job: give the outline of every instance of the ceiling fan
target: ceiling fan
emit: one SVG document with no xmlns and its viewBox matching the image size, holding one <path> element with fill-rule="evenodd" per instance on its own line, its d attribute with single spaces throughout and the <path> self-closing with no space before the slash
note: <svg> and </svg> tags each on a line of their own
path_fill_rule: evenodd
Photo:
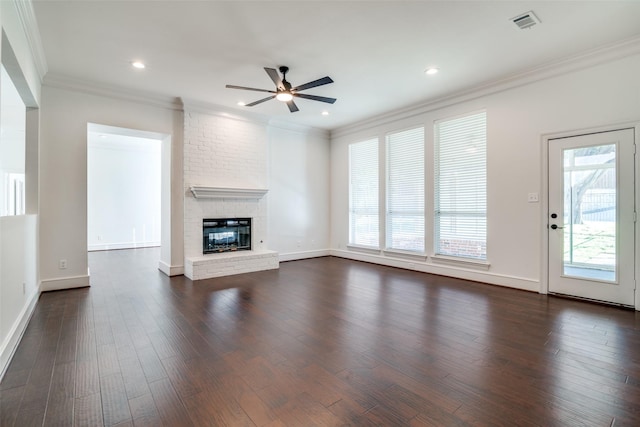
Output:
<svg viewBox="0 0 640 427">
<path fill-rule="evenodd" d="M 334 81 L 328 76 L 291 88 L 291 84 L 286 80 L 286 74 L 290 69 L 286 66 L 280 66 L 279 70 L 282 75 L 282 80 L 275 69 L 264 67 L 264 69 L 276 86 L 276 90 L 269 90 L 254 88 L 232 85 L 226 85 L 226 88 L 238 89 L 272 93 L 273 95 L 245 105 L 248 107 L 254 106 L 274 98 L 286 103 L 291 113 L 300 111 L 292 99 L 295 97 L 317 101 L 333 104 L 337 100 L 333 98 L 298 93 L 301 91 L 331 83 Z"/>
</svg>

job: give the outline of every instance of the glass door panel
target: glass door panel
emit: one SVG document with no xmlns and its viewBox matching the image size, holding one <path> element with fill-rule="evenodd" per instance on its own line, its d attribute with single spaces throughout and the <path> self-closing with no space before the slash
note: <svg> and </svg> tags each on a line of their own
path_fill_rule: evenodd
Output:
<svg viewBox="0 0 640 427">
<path fill-rule="evenodd" d="M 563 150 L 564 180 L 564 222 L 563 226 L 564 242 L 564 263 L 563 274 L 567 276 L 616 282 L 616 144 L 606 144 L 597 146 L 567 149 Z"/>
</svg>

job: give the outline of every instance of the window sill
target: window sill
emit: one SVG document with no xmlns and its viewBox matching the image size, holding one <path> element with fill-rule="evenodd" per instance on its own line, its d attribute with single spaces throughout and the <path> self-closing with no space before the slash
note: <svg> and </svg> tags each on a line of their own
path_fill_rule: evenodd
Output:
<svg viewBox="0 0 640 427">
<path fill-rule="evenodd" d="M 380 254 L 380 249 L 378 248 L 363 246 L 354 245 L 348 244 L 347 249 L 351 251 L 364 253 L 373 254 Z"/>
<path fill-rule="evenodd" d="M 461 258 L 439 255 L 431 255 L 431 260 L 435 263 L 439 263 L 458 266 L 463 267 L 479 269 L 485 270 L 489 270 L 491 264 L 488 261 L 469 258 Z"/>
<path fill-rule="evenodd" d="M 392 249 L 385 249 L 382 253 L 386 256 L 408 259 L 419 261 L 426 261 L 427 257 L 426 253 L 423 253 L 408 251 Z"/>
</svg>

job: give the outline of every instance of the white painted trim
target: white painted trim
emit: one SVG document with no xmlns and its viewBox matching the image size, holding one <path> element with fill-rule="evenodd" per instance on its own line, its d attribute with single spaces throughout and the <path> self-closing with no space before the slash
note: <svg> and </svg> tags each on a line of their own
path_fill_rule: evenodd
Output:
<svg viewBox="0 0 640 427">
<path fill-rule="evenodd" d="M 213 198 L 217 199 L 224 198 L 249 199 L 261 199 L 268 191 L 268 189 L 254 189 L 242 188 L 220 187 L 196 186 L 190 186 L 190 190 L 195 198 Z"/>
<path fill-rule="evenodd" d="M 158 268 L 161 272 L 170 277 L 181 275 L 183 275 L 185 270 L 183 265 L 175 266 L 171 266 L 163 261 L 159 261 Z"/>
<path fill-rule="evenodd" d="M 535 279 L 485 272 L 481 272 L 476 269 L 463 268 L 452 266 L 440 266 L 431 264 L 396 258 L 390 258 L 378 255 L 359 253 L 335 249 L 331 249 L 332 256 L 361 261 L 426 273 L 457 278 L 518 289 L 534 292 L 538 292 L 539 286 L 539 281 Z"/>
<path fill-rule="evenodd" d="M 57 88 L 78 92 L 96 95 L 113 99 L 135 102 L 153 106 L 172 110 L 183 111 L 182 101 L 178 98 L 163 96 L 152 93 L 130 88 L 123 88 L 119 86 L 101 84 L 96 82 L 86 81 L 70 77 L 49 72 L 43 79 L 43 85 L 48 87 Z"/>
<path fill-rule="evenodd" d="M 33 293 L 15 321 L 0 348 L 0 380 L 1 382 L 20 342 L 34 311 L 37 302 L 39 298 L 40 292 L 33 292 Z"/>
<path fill-rule="evenodd" d="M 640 277 L 640 262 L 637 261 L 640 259 L 640 224 L 638 217 L 640 206 L 640 153 L 637 148 L 640 144 L 640 121 L 635 123 L 634 141 L 636 153 L 635 156 L 635 209 L 636 218 L 635 227 L 635 301 L 635 310 L 640 312 L 640 291 L 639 287 Z"/>
<path fill-rule="evenodd" d="M 15 6 L 24 32 L 27 39 L 34 62 L 41 82 L 48 71 L 48 67 L 42 44 L 42 41 L 33 7 L 32 1 L 16 0 L 12 0 Z"/>
<path fill-rule="evenodd" d="M 90 286 L 90 277 L 87 273 L 87 275 L 68 277 L 55 279 L 43 280 L 40 283 L 40 292 L 44 292 L 67 289 L 70 289 Z"/>
<path fill-rule="evenodd" d="M 181 98 L 182 104 L 186 113 L 194 112 L 228 119 L 258 124 L 268 125 L 269 117 L 265 115 L 247 111 L 240 111 L 235 109 L 231 109 L 218 105 L 196 100 Z"/>
<path fill-rule="evenodd" d="M 330 131 L 326 129 L 322 129 L 290 122 L 280 119 L 274 119 L 269 120 L 268 124 L 270 128 L 274 128 L 286 130 L 308 135 L 314 135 L 326 138 L 330 138 Z"/>
<path fill-rule="evenodd" d="M 158 241 L 154 242 L 126 242 L 107 244 L 102 244 L 88 245 L 88 252 L 95 251 L 112 250 L 129 249 L 133 249 L 153 247 L 160 247 L 161 243 Z"/>
<path fill-rule="evenodd" d="M 479 269 L 488 270 L 491 265 L 489 261 L 469 258 L 454 257 L 450 256 L 438 255 L 433 254 L 430 258 L 434 263 L 440 263 L 450 265 L 455 265 L 475 269 Z"/>
<path fill-rule="evenodd" d="M 594 49 L 557 61 L 536 67 L 479 85 L 471 89 L 455 93 L 436 99 L 417 104 L 387 113 L 368 118 L 362 121 L 335 129 L 331 131 L 331 138 L 333 139 L 364 131 L 372 127 L 391 123 L 402 119 L 406 119 L 457 104 L 501 92 L 507 90 L 594 66 L 640 53 L 640 37 L 636 36 L 631 38 Z"/>
<path fill-rule="evenodd" d="M 382 251 L 383 254 L 388 257 L 392 257 L 404 259 L 412 260 L 420 262 L 424 262 L 428 259 L 428 255 L 423 252 L 416 252 L 397 249 L 393 249 L 387 248 Z"/>
<path fill-rule="evenodd" d="M 351 244 L 347 244 L 347 249 L 351 251 L 378 255 L 382 253 L 382 249 L 373 247 L 363 246 Z"/>
<path fill-rule="evenodd" d="M 298 260 L 321 257 L 330 256 L 330 249 L 323 249 L 321 250 L 313 250 L 303 251 L 284 253 L 279 254 L 279 261 L 282 262 Z"/>
<path fill-rule="evenodd" d="M 548 143 L 549 137 L 545 137 L 545 135 L 541 135 L 541 177 L 540 196 L 539 200 L 540 208 L 539 212 L 541 229 L 540 250 L 541 255 L 540 260 L 540 286 L 539 293 L 548 295 L 549 283 L 548 245 L 549 237 L 548 229 L 549 221 L 548 222 L 549 203 L 548 199 L 549 195 L 548 162 Z"/>
</svg>

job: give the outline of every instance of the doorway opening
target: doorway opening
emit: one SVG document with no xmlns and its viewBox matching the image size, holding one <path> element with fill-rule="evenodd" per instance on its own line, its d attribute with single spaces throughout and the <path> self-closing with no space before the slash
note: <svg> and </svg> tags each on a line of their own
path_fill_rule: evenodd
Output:
<svg viewBox="0 0 640 427">
<path fill-rule="evenodd" d="M 125 249 L 164 246 L 162 237 L 163 225 L 168 219 L 163 216 L 162 201 L 166 190 L 163 175 L 168 172 L 164 166 L 163 155 L 167 151 L 163 146 L 170 143 L 170 136 L 156 133 L 89 123 L 87 132 L 87 251 Z"/>
</svg>

